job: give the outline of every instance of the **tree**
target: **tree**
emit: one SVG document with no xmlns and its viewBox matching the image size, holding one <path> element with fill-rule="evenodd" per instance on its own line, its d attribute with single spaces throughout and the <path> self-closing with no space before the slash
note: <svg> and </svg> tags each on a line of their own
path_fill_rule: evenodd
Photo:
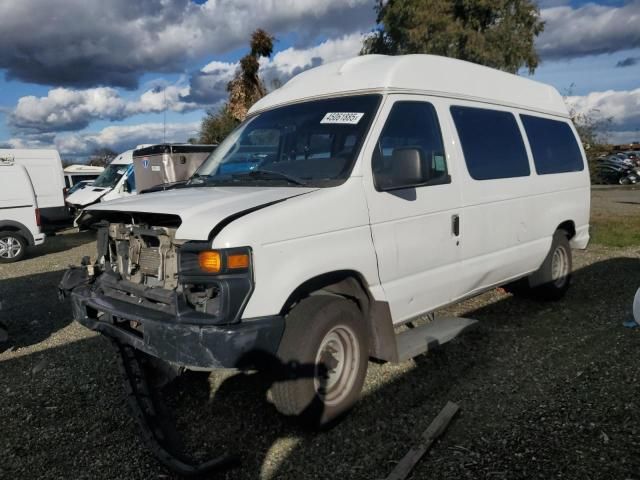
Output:
<svg viewBox="0 0 640 480">
<path fill-rule="evenodd" d="M 230 81 L 227 87 L 229 94 L 228 110 L 235 119 L 242 121 L 245 117 L 250 107 L 258 100 L 266 95 L 266 89 L 258 74 L 260 57 L 270 57 L 273 51 L 273 42 L 274 38 L 262 29 L 258 29 L 252 33 L 250 44 L 251 51 L 240 60 L 240 69 L 236 74 L 234 79 Z"/>
<path fill-rule="evenodd" d="M 202 122 L 199 142 L 205 144 L 219 144 L 234 129 L 240 123 L 230 112 L 228 104 L 226 104 L 218 110 L 208 110 L 206 116 Z"/>
<path fill-rule="evenodd" d="M 117 156 L 116 152 L 107 147 L 95 149 L 89 158 L 88 165 L 95 166 L 100 166 L 105 167 Z"/>
<path fill-rule="evenodd" d="M 381 27 L 365 39 L 361 53 L 401 54 L 424 53 L 440 55 L 469 61 L 514 73 L 525 65 L 532 74 L 538 65 L 539 59 L 534 46 L 534 39 L 545 28 L 536 5 L 532 0 L 376 0 L 377 22 Z"/>
<path fill-rule="evenodd" d="M 259 75 L 260 57 L 270 57 L 273 51 L 273 45 L 274 37 L 262 29 L 258 29 L 251 35 L 250 46 L 250 52 L 240 60 L 240 66 L 234 77 L 227 86 L 229 97 L 228 101 L 218 110 L 209 110 L 202 122 L 199 139 L 200 143 L 220 143 L 246 116 L 250 107 L 267 93 L 267 89 Z"/>
</svg>

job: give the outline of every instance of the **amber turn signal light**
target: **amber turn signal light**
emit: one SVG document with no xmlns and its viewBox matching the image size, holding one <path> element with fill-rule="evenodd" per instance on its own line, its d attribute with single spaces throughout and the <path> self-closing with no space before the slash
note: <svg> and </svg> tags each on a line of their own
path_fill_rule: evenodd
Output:
<svg viewBox="0 0 640 480">
<path fill-rule="evenodd" d="M 249 267 L 249 254 L 232 254 L 227 256 L 227 269 L 245 269 Z"/>
<path fill-rule="evenodd" d="M 199 253 L 198 257 L 200 269 L 204 271 L 210 273 L 216 273 L 220 272 L 221 268 L 221 257 L 219 251 L 213 251 L 207 250 Z"/>
</svg>

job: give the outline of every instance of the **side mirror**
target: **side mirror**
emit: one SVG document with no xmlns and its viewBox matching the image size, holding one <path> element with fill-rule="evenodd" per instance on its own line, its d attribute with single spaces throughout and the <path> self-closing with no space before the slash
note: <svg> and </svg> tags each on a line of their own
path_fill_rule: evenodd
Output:
<svg viewBox="0 0 640 480">
<path fill-rule="evenodd" d="M 432 165 L 433 161 L 425 161 L 425 155 L 421 149 L 413 147 L 404 147 L 394 149 L 388 167 L 376 172 L 375 157 L 373 162 L 374 174 L 376 178 L 376 188 L 380 191 L 390 191 L 422 186 L 439 185 L 451 183 L 451 177 L 445 170 L 444 158 L 442 158 L 442 164 L 439 169 L 437 162 L 435 167 Z"/>
<path fill-rule="evenodd" d="M 410 147 L 408 148 L 397 148 L 393 150 L 390 167 L 390 171 L 386 180 L 386 184 L 381 190 L 386 191 L 407 188 L 423 183 L 428 176 L 424 169 L 424 164 L 422 161 L 422 153 L 419 149 Z"/>
<path fill-rule="evenodd" d="M 128 180 L 128 178 L 125 178 L 122 184 L 120 189 L 122 193 L 131 193 L 130 190 Z"/>
</svg>

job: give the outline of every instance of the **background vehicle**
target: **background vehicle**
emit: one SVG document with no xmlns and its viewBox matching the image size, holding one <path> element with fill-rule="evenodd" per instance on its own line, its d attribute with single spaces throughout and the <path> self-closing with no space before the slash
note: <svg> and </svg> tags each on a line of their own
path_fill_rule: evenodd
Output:
<svg viewBox="0 0 640 480">
<path fill-rule="evenodd" d="M 116 157 L 105 169 L 101 175 L 96 179 L 91 187 L 83 189 L 67 197 L 66 202 L 72 215 L 77 216 L 78 212 L 87 206 L 100 202 L 105 202 L 137 194 L 142 190 L 156 187 L 162 184 L 174 183 L 187 180 L 202 162 L 216 146 L 210 145 L 170 144 L 161 144 L 157 145 L 140 145 L 135 149 L 124 152 Z"/>
<path fill-rule="evenodd" d="M 635 184 L 640 178 L 640 169 L 635 166 L 635 162 L 629 161 L 617 155 L 611 155 L 611 156 L 599 158 L 596 163 L 594 171 L 594 178 L 597 183 L 612 184 Z"/>
<path fill-rule="evenodd" d="M 64 183 L 62 163 L 57 150 L 39 149 L 0 149 L 0 158 L 11 160 L 18 165 L 22 165 L 26 170 L 33 188 L 41 218 L 41 225 L 44 232 L 52 232 L 69 225 L 71 220 L 66 209 L 64 199 Z M 4 186 L 7 180 L 0 179 Z"/>
<path fill-rule="evenodd" d="M 0 263 L 8 263 L 18 261 L 25 257 L 27 247 L 42 244 L 46 236 L 41 232 L 40 223 L 40 214 L 34 186 L 26 166 L 16 163 L 13 158 L 0 155 Z"/>
<path fill-rule="evenodd" d="M 72 187 L 67 190 L 66 196 L 68 196 L 86 187 L 91 186 L 94 184 L 94 180 L 85 180 L 77 182 L 72 186 Z"/>
<path fill-rule="evenodd" d="M 64 173 L 66 193 L 68 195 L 71 188 L 79 182 L 95 180 L 103 171 L 105 167 L 86 165 L 71 165 L 64 168 Z"/>
<path fill-rule="evenodd" d="M 107 201 L 128 196 L 136 193 L 135 179 L 133 173 L 133 154 L 134 150 L 128 150 L 118 155 L 103 171 L 94 181 L 90 187 L 82 189 L 71 194 L 65 199 L 70 213 L 73 217 L 77 216 L 79 211 L 88 206 L 101 201 Z"/>
<path fill-rule="evenodd" d="M 211 152 L 215 149 L 217 145 L 169 144 L 159 144 L 135 150 L 133 156 L 134 172 L 138 191 L 142 192 L 163 185 L 171 185 L 189 179 Z"/>
</svg>

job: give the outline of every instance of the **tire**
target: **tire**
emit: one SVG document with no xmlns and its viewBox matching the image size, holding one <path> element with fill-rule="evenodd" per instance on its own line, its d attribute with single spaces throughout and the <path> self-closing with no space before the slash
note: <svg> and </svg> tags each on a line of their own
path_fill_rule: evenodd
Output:
<svg viewBox="0 0 640 480">
<path fill-rule="evenodd" d="M 535 298 L 543 300 L 555 301 L 560 299 L 564 296 L 570 285 L 572 268 L 572 259 L 571 250 L 567 233 L 563 230 L 557 230 L 554 234 L 550 251 L 538 271 L 537 271 L 529 277 L 529 284 L 533 287 L 532 292 Z"/>
<path fill-rule="evenodd" d="M 0 234 L 0 263 L 12 263 L 23 259 L 26 253 L 27 243 L 23 236 L 15 232 L 9 231 L 2 231 Z"/>
<path fill-rule="evenodd" d="M 286 318 L 285 330 L 277 353 L 282 366 L 282 374 L 274 383 L 271 393 L 273 402 L 277 410 L 284 415 L 297 416 L 305 423 L 316 427 L 324 426 L 337 419 L 353 407 L 359 398 L 365 378 L 368 365 L 368 338 L 366 326 L 362 315 L 355 303 L 344 298 L 325 295 L 317 295 L 306 298 L 293 308 Z"/>
</svg>

